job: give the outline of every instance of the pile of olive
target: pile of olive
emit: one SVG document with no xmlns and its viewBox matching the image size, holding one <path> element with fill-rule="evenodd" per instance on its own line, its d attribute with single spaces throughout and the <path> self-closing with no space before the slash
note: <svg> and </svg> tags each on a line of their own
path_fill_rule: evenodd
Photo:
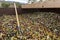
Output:
<svg viewBox="0 0 60 40">
<path fill-rule="evenodd" d="M 24 40 L 31 39 L 44 40 L 59 40 L 60 38 L 59 34 L 60 35 L 59 29 L 60 31 L 59 27 L 60 29 L 59 25 L 60 26 L 59 24 L 60 22 L 59 18 L 60 14 L 58 14 L 50 12 L 35 12 L 33 13 L 23 14 L 19 14 L 19 18 L 20 28 L 19 28 L 18 28 L 16 19 L 16 15 L 4 15 L 0 17 L 0 37 L 1 37 L 3 38 L 0 38 L 1 39 L 6 40 L 10 39 L 11 40 Z M 20 29 L 20 32 L 19 30 Z M 59 35 L 56 35 L 57 34 Z M 1 35 L 2 35 L 3 36 L 1 36 Z"/>
</svg>

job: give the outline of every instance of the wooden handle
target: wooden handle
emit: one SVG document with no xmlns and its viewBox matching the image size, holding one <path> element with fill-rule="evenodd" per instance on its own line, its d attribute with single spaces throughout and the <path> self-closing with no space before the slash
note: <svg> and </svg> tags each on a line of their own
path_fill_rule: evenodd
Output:
<svg viewBox="0 0 60 40">
<path fill-rule="evenodd" d="M 19 23 L 18 14 L 15 2 L 14 5 L 16 16 L 18 28 L 20 26 Z"/>
</svg>

